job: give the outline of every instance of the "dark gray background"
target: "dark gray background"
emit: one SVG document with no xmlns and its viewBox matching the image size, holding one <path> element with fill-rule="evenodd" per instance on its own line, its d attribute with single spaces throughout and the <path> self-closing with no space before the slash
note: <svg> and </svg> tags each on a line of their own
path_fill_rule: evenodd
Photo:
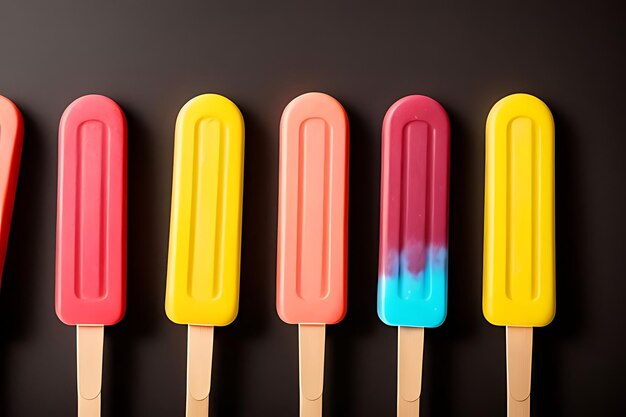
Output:
<svg viewBox="0 0 626 417">
<path fill-rule="evenodd" d="M 0 93 L 16 101 L 25 118 L 25 143 L 15 213 L 0 298 L 0 416 L 75 416 L 75 330 L 60 323 L 54 312 L 54 281 L 57 133 L 59 117 L 71 100 L 88 93 L 103 93 L 115 99 L 127 114 L 129 130 L 129 218 L 128 307 L 124 321 L 106 331 L 103 416 L 182 416 L 184 412 L 186 328 L 168 322 L 163 309 L 167 251 L 174 122 L 179 108 L 190 98 L 205 91 L 225 94 L 242 109 L 247 127 L 240 315 L 233 325 L 216 331 L 211 409 L 214 416 L 296 416 L 298 399 L 297 328 L 280 322 L 274 308 L 277 189 L 278 125 L 282 109 L 293 97 L 313 89 L 330 93 L 343 102 L 351 123 L 349 307 L 345 321 L 328 329 L 325 395 L 325 416 L 391 416 L 395 414 L 396 330 L 383 325 L 376 316 L 380 133 L 383 114 L 396 99 L 412 93 L 428 94 L 443 103 L 452 122 L 449 313 L 444 326 L 426 333 L 422 416 L 493 416 L 505 414 L 505 373 L 504 330 L 487 324 L 481 312 L 484 121 L 491 106 L 503 96 L 524 90 L 544 99 L 555 115 L 557 138 L 557 315 L 552 325 L 535 331 L 532 413 L 536 416 L 606 416 L 623 414 L 626 337 L 624 214 L 626 76 L 624 8 L 619 1 L 563 2 L 535 1 L 321 1 L 302 3 L 295 1 L 0 1 Z"/>
</svg>

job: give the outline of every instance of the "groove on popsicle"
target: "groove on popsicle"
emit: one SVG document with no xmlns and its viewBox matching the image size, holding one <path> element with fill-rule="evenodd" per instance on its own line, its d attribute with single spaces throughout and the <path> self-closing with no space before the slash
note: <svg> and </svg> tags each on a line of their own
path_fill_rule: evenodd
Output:
<svg viewBox="0 0 626 417">
<path fill-rule="evenodd" d="M 509 299 L 534 300 L 537 296 L 537 255 L 539 232 L 536 228 L 539 202 L 537 192 L 537 183 L 538 173 L 536 129 L 532 119 L 525 117 L 517 117 L 508 124 L 507 131 L 506 151 L 507 155 L 507 205 L 506 268 L 505 292 Z M 528 242 L 515 236 L 523 234 L 531 230 L 531 238 Z M 522 173 L 528 171 L 531 178 L 526 178 L 511 173 Z"/>
<path fill-rule="evenodd" d="M 425 121 L 414 121 L 406 124 L 403 130 L 400 185 L 401 193 L 399 235 L 399 260 L 398 264 L 400 281 L 399 290 L 399 296 L 405 299 L 411 298 L 413 292 L 420 298 L 426 300 L 430 298 L 432 286 L 432 277 L 427 268 L 428 258 L 428 250 L 431 246 L 431 233 L 432 195 L 433 190 L 432 177 L 432 127 Z M 415 190 L 425 190 L 424 193 L 415 192 Z"/>
<path fill-rule="evenodd" d="M 188 290 L 192 298 L 203 301 L 218 298 L 222 292 L 221 282 L 217 277 L 221 276 L 223 267 L 224 233 L 223 214 L 225 198 L 222 183 L 227 181 L 227 172 L 224 168 L 224 162 L 227 144 L 224 137 L 224 133 L 219 119 L 209 118 L 202 118 L 196 124 L 195 129 L 193 159 L 193 176 L 190 227 L 189 237 L 191 250 L 189 256 Z"/>
<path fill-rule="evenodd" d="M 329 261 L 330 241 L 330 227 L 329 216 L 331 200 L 329 179 L 332 175 L 330 163 L 332 156 L 332 133 L 324 119 L 318 118 L 310 118 L 303 121 L 299 128 L 298 147 L 298 187 L 296 271 L 296 291 L 299 297 L 305 300 L 309 299 L 314 300 L 328 297 L 331 273 Z"/>
<path fill-rule="evenodd" d="M 75 234 L 77 252 L 75 268 L 75 293 L 77 298 L 85 300 L 95 300 L 105 298 L 107 291 L 106 285 L 107 245 L 108 218 L 106 202 L 109 201 L 107 181 L 109 173 L 110 155 L 110 133 L 107 126 L 99 120 L 88 120 L 78 126 L 77 144 L 76 181 L 76 227 Z"/>
</svg>

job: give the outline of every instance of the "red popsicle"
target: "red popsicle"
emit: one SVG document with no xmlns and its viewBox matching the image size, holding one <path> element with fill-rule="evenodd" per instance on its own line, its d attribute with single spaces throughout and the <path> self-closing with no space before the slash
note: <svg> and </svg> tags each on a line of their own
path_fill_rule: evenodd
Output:
<svg viewBox="0 0 626 417">
<path fill-rule="evenodd" d="M 59 163 L 57 229 L 56 288 L 56 312 L 61 321 L 70 325 L 77 325 L 78 339 L 78 376 L 79 416 L 99 415 L 101 383 L 103 336 L 103 326 L 117 323 L 124 316 L 126 295 L 126 194 L 127 128 L 123 112 L 115 102 L 104 96 L 90 95 L 79 98 L 67 108 L 62 117 L 59 130 Z"/>
<path fill-rule="evenodd" d="M 20 113 L 18 109 L 11 101 L 0 95 L 0 278 L 2 274 L 7 246 L 19 170 L 23 139 L 23 121 Z"/>
</svg>

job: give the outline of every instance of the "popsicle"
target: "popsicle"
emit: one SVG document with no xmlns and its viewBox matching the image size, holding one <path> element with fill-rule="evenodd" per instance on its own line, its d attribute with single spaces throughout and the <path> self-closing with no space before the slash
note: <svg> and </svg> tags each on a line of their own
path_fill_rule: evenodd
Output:
<svg viewBox="0 0 626 417">
<path fill-rule="evenodd" d="M 61 119 L 59 133 L 56 281 L 55 303 L 57 316 L 65 324 L 77 326 L 78 417 L 100 416 L 104 327 L 121 321 L 125 311 L 126 295 L 127 129 L 124 114 L 118 105 L 109 98 L 98 95 L 88 95 L 75 100 L 65 111 Z"/>
<path fill-rule="evenodd" d="M 243 187 L 244 141 L 244 122 L 238 107 L 225 97 L 215 94 L 204 94 L 194 98 L 184 105 L 176 121 L 171 219 L 165 309 L 170 321 L 188 326 L 187 391 L 186 412 L 188 417 L 208 416 L 213 344 L 213 326 L 227 326 L 237 317 L 239 296 L 241 228 Z"/>
<path fill-rule="evenodd" d="M 549 108 L 537 98 L 527 94 L 514 94 L 500 100 L 490 111 L 486 126 L 484 267 L 483 278 L 483 312 L 487 320 L 494 325 L 506 326 L 508 416 L 529 416 L 532 354 L 532 328 L 548 325 L 554 317 L 556 305 L 555 290 L 554 237 L 554 123 Z"/>
<path fill-rule="evenodd" d="M 3 96 L 0 96 L 0 279 L 2 274 L 7 247 L 12 214 L 20 164 L 23 139 L 23 122 L 21 114 L 15 104 Z"/>
<path fill-rule="evenodd" d="M 325 325 L 337 323 L 345 316 L 347 304 L 347 214 L 349 141 L 347 116 L 340 103 L 328 95 L 320 93 L 307 93 L 296 98 L 285 108 L 280 125 L 279 195 L 277 259 L 277 312 L 284 322 L 299 325 L 300 399 L 300 416 L 321 416 L 324 371 Z"/>
<path fill-rule="evenodd" d="M 378 313 L 381 320 L 391 326 L 398 326 L 398 377 L 397 416 L 414 416 L 419 414 L 423 344 L 423 329 L 437 327 L 443 323 L 447 309 L 447 256 L 450 131 L 448 117 L 442 106 L 430 97 L 413 95 L 399 100 L 391 106 L 384 118 L 382 136 L 380 240 L 378 299 Z"/>
</svg>

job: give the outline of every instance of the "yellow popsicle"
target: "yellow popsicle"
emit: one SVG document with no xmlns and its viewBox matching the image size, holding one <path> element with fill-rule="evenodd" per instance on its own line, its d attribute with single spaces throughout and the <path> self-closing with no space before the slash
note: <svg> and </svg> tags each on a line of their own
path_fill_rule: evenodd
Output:
<svg viewBox="0 0 626 417">
<path fill-rule="evenodd" d="M 165 306 L 167 315 L 173 322 L 183 324 L 222 326 L 232 323 L 238 312 L 244 148 L 244 124 L 242 116 L 235 104 L 226 98 L 215 94 L 206 94 L 193 98 L 181 110 L 176 121 L 172 202 L 166 298 Z"/>
<path fill-rule="evenodd" d="M 554 234 L 554 123 L 550 110 L 540 99 L 527 94 L 515 94 L 504 98 L 495 104 L 488 116 L 486 128 L 485 219 L 484 249 L 483 312 L 487 320 L 494 325 L 526 327 L 545 326 L 552 321 L 556 309 L 555 288 Z"/>
</svg>

